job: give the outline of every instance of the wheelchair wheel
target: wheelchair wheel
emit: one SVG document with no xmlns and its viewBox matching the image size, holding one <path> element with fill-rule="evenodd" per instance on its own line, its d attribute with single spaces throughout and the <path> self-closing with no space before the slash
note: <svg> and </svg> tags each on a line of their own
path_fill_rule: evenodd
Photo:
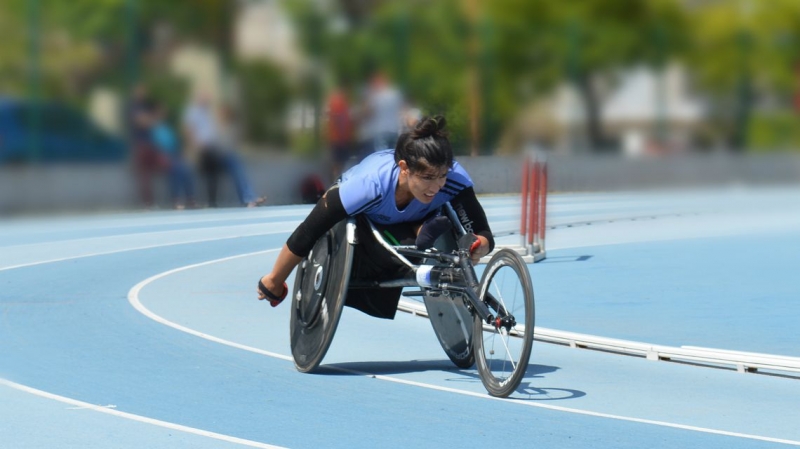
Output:
<svg viewBox="0 0 800 449">
<path fill-rule="evenodd" d="M 352 246 L 347 239 L 347 220 L 339 223 L 317 241 L 311 252 L 300 264 L 297 271 L 292 299 L 290 330 L 291 349 L 296 368 L 302 372 L 310 372 L 317 368 L 327 351 L 335 333 L 345 300 L 351 270 L 353 251 Z"/>
<path fill-rule="evenodd" d="M 448 357 L 457 367 L 464 369 L 472 367 L 475 362 L 473 347 L 473 330 L 471 313 L 464 304 L 463 299 L 459 298 L 426 292 L 423 296 L 429 319 L 441 346 Z"/>
<path fill-rule="evenodd" d="M 535 315 L 532 283 L 526 264 L 515 251 L 504 249 L 497 252 L 488 263 L 483 274 L 478 293 L 480 299 L 484 301 L 500 322 L 505 318 L 506 326 L 487 325 L 475 313 L 473 323 L 476 364 L 482 381 L 490 395 L 498 397 L 507 397 L 517 389 L 525 374 L 529 361 L 533 339 Z M 515 323 L 508 320 L 509 315 L 513 315 Z"/>
<path fill-rule="evenodd" d="M 439 342 L 446 355 L 459 368 L 466 369 L 472 367 L 475 363 L 473 337 L 472 317 L 464 302 L 463 298 L 456 296 L 445 296 L 427 291 L 423 297 L 430 321 Z M 434 246 L 445 253 L 457 249 L 456 237 L 449 231 L 438 238 Z M 432 259 L 424 263 L 435 263 Z"/>
</svg>

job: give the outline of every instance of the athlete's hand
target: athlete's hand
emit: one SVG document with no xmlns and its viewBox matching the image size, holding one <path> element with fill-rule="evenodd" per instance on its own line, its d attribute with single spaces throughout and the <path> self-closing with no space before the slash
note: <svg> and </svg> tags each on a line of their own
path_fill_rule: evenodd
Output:
<svg viewBox="0 0 800 449">
<path fill-rule="evenodd" d="M 489 253 L 489 243 L 487 238 L 479 235 L 475 235 L 476 240 L 470 248 L 471 258 L 473 265 L 478 264 L 481 258 Z"/>
<path fill-rule="evenodd" d="M 264 275 L 259 281 L 257 287 L 258 299 L 261 300 L 267 299 L 272 307 L 276 307 L 278 305 L 286 298 L 288 291 L 288 287 L 284 281 L 282 287 L 282 294 L 279 295 L 272 292 L 277 289 L 276 285 L 269 275 Z M 271 292 L 270 287 L 274 288 Z"/>
</svg>

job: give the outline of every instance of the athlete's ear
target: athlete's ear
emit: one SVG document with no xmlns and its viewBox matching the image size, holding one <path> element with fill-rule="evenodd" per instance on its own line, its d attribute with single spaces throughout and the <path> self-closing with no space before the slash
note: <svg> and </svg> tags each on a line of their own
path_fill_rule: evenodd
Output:
<svg viewBox="0 0 800 449">
<path fill-rule="evenodd" d="M 408 165 L 405 160 L 401 160 L 397 162 L 399 167 L 402 171 L 407 171 L 408 169 Z"/>
</svg>

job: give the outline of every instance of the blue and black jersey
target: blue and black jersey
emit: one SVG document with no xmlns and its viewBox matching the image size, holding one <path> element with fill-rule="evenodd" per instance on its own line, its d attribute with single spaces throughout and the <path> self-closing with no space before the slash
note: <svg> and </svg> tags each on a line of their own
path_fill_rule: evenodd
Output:
<svg viewBox="0 0 800 449">
<path fill-rule="evenodd" d="M 338 222 L 350 216 L 364 215 L 376 224 L 387 225 L 402 223 L 418 223 L 437 212 L 441 206 L 450 200 L 466 230 L 486 237 L 493 248 L 494 241 L 485 214 L 475 195 L 472 180 L 462 166 L 455 162 L 447 174 L 447 180 L 431 202 L 426 204 L 414 199 L 400 211 L 397 207 L 395 196 L 400 170 L 394 160 L 394 150 L 385 150 L 373 154 L 343 174 L 340 182 L 329 189 L 304 221 L 289 238 L 286 245 L 296 255 L 304 257 L 309 253 L 318 239 Z"/>
<path fill-rule="evenodd" d="M 468 187 L 472 187 L 473 183 L 466 171 L 456 161 L 448 172 L 446 183 L 430 203 L 426 204 L 414 199 L 400 211 L 395 203 L 395 195 L 400 169 L 394 160 L 394 150 L 384 150 L 373 154 L 343 174 L 339 186 L 339 194 L 343 205 L 349 216 L 364 214 L 373 222 L 386 225 L 420 220 L 437 210 L 446 202 L 451 200 Z"/>
</svg>

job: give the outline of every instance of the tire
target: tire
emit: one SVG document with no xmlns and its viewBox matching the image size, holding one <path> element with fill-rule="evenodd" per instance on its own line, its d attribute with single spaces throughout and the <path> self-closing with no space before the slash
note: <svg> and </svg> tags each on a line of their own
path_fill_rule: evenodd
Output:
<svg viewBox="0 0 800 449">
<path fill-rule="evenodd" d="M 463 369 L 471 368 L 475 364 L 472 317 L 470 312 L 466 306 L 463 298 L 458 295 L 444 296 L 427 291 L 423 297 L 432 327 L 443 350 L 456 367 Z M 434 246 L 443 252 L 450 252 L 458 248 L 455 236 L 452 232 L 448 232 L 438 238 Z M 435 260 L 426 260 L 425 264 L 435 264 Z"/>
<path fill-rule="evenodd" d="M 477 368 L 483 384 L 491 396 L 500 397 L 507 397 L 518 388 L 527 370 L 532 345 L 535 320 L 535 305 L 531 278 L 526 264 L 517 253 L 509 249 L 502 249 L 491 258 L 486 267 L 479 286 L 478 295 L 496 317 L 504 317 L 509 313 L 514 316 L 516 322 L 509 332 L 503 326 L 499 332 L 495 325 L 485 324 L 476 313 L 473 318 L 474 349 Z"/>
<path fill-rule="evenodd" d="M 353 247 L 347 240 L 347 219 L 337 224 L 317 241 L 311 252 L 299 265 L 293 289 L 290 328 L 290 338 L 292 354 L 296 368 L 301 372 L 312 372 L 317 368 L 324 357 L 333 339 L 344 305 L 352 265 Z"/>
<path fill-rule="evenodd" d="M 475 363 L 473 337 L 473 329 L 471 313 L 464 304 L 463 299 L 459 297 L 436 295 L 426 292 L 423 297 L 430 321 L 439 342 L 446 355 L 458 368 L 467 369 L 472 367 Z"/>
</svg>

